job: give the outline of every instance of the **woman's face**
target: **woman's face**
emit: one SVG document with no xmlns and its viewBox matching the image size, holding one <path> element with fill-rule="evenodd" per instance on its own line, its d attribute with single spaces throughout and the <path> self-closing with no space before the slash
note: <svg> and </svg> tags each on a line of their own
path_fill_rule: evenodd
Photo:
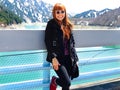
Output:
<svg viewBox="0 0 120 90">
<path fill-rule="evenodd" d="M 55 13 L 56 19 L 60 21 L 62 21 L 65 17 L 65 11 L 63 10 L 56 10 Z"/>
</svg>

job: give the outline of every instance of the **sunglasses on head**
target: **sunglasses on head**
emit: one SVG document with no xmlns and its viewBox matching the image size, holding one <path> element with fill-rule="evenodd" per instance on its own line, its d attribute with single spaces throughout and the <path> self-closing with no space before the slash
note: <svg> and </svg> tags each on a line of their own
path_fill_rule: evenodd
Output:
<svg viewBox="0 0 120 90">
<path fill-rule="evenodd" d="M 56 10 L 56 14 L 64 14 L 66 12 L 62 10 L 58 10 L 57 12 Z"/>
</svg>

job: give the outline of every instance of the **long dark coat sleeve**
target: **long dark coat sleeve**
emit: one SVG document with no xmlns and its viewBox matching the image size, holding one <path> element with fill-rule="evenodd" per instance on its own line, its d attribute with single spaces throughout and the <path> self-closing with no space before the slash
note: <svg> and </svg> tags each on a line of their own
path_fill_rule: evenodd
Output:
<svg viewBox="0 0 120 90">
<path fill-rule="evenodd" d="M 52 62 L 52 58 L 57 57 L 59 53 L 58 50 L 58 39 L 57 41 L 58 37 L 57 34 L 58 36 L 57 31 L 58 29 L 59 31 L 60 26 L 56 24 L 58 23 L 54 22 L 56 21 L 52 19 L 53 20 L 50 20 L 47 24 L 45 32 L 45 43 L 48 54 L 47 55 L 47 60 L 48 62 Z"/>
</svg>

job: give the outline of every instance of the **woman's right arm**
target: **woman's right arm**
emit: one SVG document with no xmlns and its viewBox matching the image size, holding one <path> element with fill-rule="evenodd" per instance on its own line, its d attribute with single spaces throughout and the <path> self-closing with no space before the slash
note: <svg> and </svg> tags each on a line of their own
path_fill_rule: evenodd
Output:
<svg viewBox="0 0 120 90">
<path fill-rule="evenodd" d="M 56 38 L 54 37 L 53 37 L 55 33 L 53 32 L 53 28 L 50 26 L 52 26 L 51 23 L 48 22 L 45 32 L 45 42 L 47 50 L 49 54 L 50 60 L 49 62 L 51 62 L 54 70 L 58 70 L 58 69 L 60 65 L 57 59 L 57 53 L 56 55 L 55 45 L 56 43 L 54 39 Z"/>
<path fill-rule="evenodd" d="M 54 25 L 50 22 L 49 21 L 46 27 L 45 34 L 45 42 L 46 48 L 50 58 L 49 62 L 52 62 L 52 58 L 57 57 L 57 54 L 55 48 L 55 43 L 56 45 L 54 34 L 55 34 L 53 26 Z"/>
</svg>

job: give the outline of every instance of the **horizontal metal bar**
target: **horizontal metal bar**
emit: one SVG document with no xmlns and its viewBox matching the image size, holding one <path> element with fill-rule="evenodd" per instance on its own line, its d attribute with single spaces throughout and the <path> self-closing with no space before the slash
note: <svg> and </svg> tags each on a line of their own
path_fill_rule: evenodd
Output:
<svg viewBox="0 0 120 90">
<path fill-rule="evenodd" d="M 26 72 L 40 70 L 48 70 L 52 67 L 48 66 L 44 66 L 42 62 L 41 64 L 29 64 L 25 65 L 13 66 L 4 67 L 0 67 L 0 75 L 9 74 L 15 73 Z"/>
<path fill-rule="evenodd" d="M 94 58 L 80 59 L 79 62 L 80 67 L 81 66 L 95 64 L 102 63 L 113 62 L 120 61 L 120 55 L 116 56 L 111 56 L 98 58 Z"/>
<path fill-rule="evenodd" d="M 25 81 L 19 82 L 10 83 L 2 84 L 0 86 L 0 90 L 21 90 L 26 89 L 24 90 L 28 89 L 27 90 L 31 88 L 40 87 L 38 88 L 42 87 L 41 88 L 50 86 L 49 85 L 49 83 L 43 83 L 43 80 L 42 79 L 38 79 L 36 80 Z M 48 79 L 46 78 L 46 80 L 50 80 Z"/>
<path fill-rule="evenodd" d="M 103 48 L 103 46 L 99 46 L 97 47 L 87 47 L 83 48 L 85 47 L 80 48 L 76 48 L 77 53 L 88 52 L 103 51 L 107 51 L 116 50 L 120 49 L 120 48 Z"/>
<path fill-rule="evenodd" d="M 9 52 L 5 53 L 7 52 L 3 52 L 1 53 L 0 51 L 0 57 L 15 56 L 26 55 L 36 54 L 45 53 L 46 53 L 46 50 L 30 50 L 32 51 L 28 50 L 30 51 L 23 51 L 13 52 Z"/>
<path fill-rule="evenodd" d="M 120 67 L 117 68 L 107 69 L 95 71 L 83 73 L 80 73 L 80 76 L 77 78 L 73 80 L 76 81 L 82 80 L 85 79 L 83 80 L 88 79 L 90 79 L 104 76 L 108 76 L 113 75 L 120 74 Z"/>
</svg>

